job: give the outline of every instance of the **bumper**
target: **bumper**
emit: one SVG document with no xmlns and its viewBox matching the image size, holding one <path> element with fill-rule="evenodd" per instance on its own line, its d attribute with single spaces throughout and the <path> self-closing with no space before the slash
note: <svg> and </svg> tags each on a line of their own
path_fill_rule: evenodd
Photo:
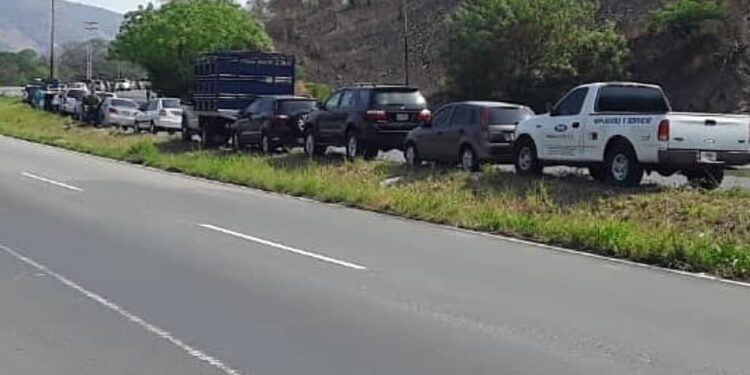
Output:
<svg viewBox="0 0 750 375">
<path fill-rule="evenodd" d="M 513 162 L 513 153 L 514 149 L 513 144 L 509 143 L 491 143 L 482 146 L 481 148 L 479 157 L 484 161 L 501 162 Z"/>
<path fill-rule="evenodd" d="M 666 165 L 683 168 L 686 167 L 692 167 L 700 165 L 713 165 L 740 166 L 750 164 L 750 151 L 715 151 L 716 159 L 711 158 L 712 155 L 705 155 L 706 152 L 699 150 L 663 150 L 659 152 L 659 162 Z"/>
<path fill-rule="evenodd" d="M 159 118 L 155 121 L 155 125 L 160 128 L 169 129 L 181 129 L 182 127 L 182 119 L 180 118 L 176 118 L 168 117 L 166 118 Z"/>
<path fill-rule="evenodd" d="M 135 121 L 135 117 L 119 116 L 109 116 L 108 119 L 106 126 L 107 125 L 132 126 L 134 125 Z"/>
</svg>

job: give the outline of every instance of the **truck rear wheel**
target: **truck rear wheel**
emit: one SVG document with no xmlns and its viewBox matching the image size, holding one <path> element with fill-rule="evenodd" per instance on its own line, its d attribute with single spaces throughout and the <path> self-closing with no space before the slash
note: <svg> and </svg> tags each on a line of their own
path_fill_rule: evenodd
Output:
<svg viewBox="0 0 750 375">
<path fill-rule="evenodd" d="M 305 132 L 304 145 L 304 150 L 306 154 L 310 157 L 318 156 L 322 156 L 326 150 L 325 146 L 319 145 L 317 138 L 312 128 L 308 128 Z"/>
<path fill-rule="evenodd" d="M 209 130 L 208 128 L 204 127 L 201 129 L 200 144 L 202 148 L 212 148 L 217 146 L 214 133 Z"/>
<path fill-rule="evenodd" d="M 626 144 L 617 144 L 607 153 L 605 166 L 605 170 L 607 181 L 616 186 L 629 187 L 640 185 L 644 172 L 632 148 Z"/>
</svg>

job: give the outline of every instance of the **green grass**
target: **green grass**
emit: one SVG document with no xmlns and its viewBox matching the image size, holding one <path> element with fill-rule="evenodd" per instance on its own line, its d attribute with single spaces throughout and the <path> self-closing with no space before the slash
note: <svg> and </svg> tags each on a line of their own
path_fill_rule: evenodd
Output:
<svg viewBox="0 0 750 375">
<path fill-rule="evenodd" d="M 239 154 L 218 150 L 202 150 L 171 138 L 129 134 L 87 127 L 56 116 L 33 110 L 11 99 L 0 99 L 0 134 L 202 177 L 371 210 L 422 220 L 522 238 L 660 266 L 750 281 L 750 192 L 738 189 L 708 192 L 684 188 L 666 188 L 651 186 L 634 189 L 614 189 L 574 175 L 539 179 L 527 179 L 489 169 L 473 175 L 451 169 L 427 168 L 414 171 L 400 165 L 383 161 L 345 163 L 335 156 L 312 161 L 299 154 L 288 154 L 269 158 L 253 154 Z M 386 179 L 400 177 L 397 183 L 383 184 Z"/>
</svg>

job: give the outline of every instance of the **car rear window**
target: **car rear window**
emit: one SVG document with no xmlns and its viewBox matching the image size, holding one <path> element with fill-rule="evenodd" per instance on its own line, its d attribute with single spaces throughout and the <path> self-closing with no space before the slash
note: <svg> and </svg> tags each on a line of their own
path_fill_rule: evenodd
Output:
<svg viewBox="0 0 750 375">
<path fill-rule="evenodd" d="M 312 100 L 287 100 L 283 101 L 278 101 L 278 113 L 286 115 L 290 115 L 306 111 L 312 111 L 315 107 L 316 102 Z"/>
<path fill-rule="evenodd" d="M 117 107 L 131 108 L 135 108 L 138 106 L 135 102 L 128 100 L 119 99 L 115 99 L 111 101 L 111 105 Z"/>
<path fill-rule="evenodd" d="M 669 105 L 662 91 L 654 87 L 636 86 L 604 86 L 600 90 L 596 108 L 597 112 L 627 112 L 650 113 L 663 113 L 669 111 Z"/>
<path fill-rule="evenodd" d="M 70 90 L 67 95 L 69 97 L 80 99 L 84 97 L 85 95 L 85 91 L 81 90 Z"/>
<path fill-rule="evenodd" d="M 528 108 L 524 107 L 489 107 L 489 124 L 496 125 L 512 125 L 520 123 L 522 121 L 534 116 L 534 112 Z"/>
<path fill-rule="evenodd" d="M 373 102 L 375 106 L 385 107 L 390 106 L 401 106 L 413 108 L 415 107 L 419 108 L 426 107 L 426 101 L 422 94 L 417 90 L 376 90 Z"/>
<path fill-rule="evenodd" d="M 162 106 L 163 108 L 176 109 L 181 108 L 179 99 L 165 99 L 163 100 L 162 101 Z"/>
</svg>

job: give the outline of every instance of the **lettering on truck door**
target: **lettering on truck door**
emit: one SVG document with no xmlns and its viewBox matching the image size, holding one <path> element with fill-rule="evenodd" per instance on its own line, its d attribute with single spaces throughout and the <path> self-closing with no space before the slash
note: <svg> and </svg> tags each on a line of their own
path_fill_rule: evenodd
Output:
<svg viewBox="0 0 750 375">
<path fill-rule="evenodd" d="M 581 152 L 582 143 L 581 138 L 585 117 L 582 111 L 590 88 L 582 87 L 571 92 L 558 103 L 553 109 L 550 114 L 550 122 L 547 123 L 542 130 L 543 141 L 546 158 L 556 160 L 566 160 L 576 158 Z"/>
</svg>

